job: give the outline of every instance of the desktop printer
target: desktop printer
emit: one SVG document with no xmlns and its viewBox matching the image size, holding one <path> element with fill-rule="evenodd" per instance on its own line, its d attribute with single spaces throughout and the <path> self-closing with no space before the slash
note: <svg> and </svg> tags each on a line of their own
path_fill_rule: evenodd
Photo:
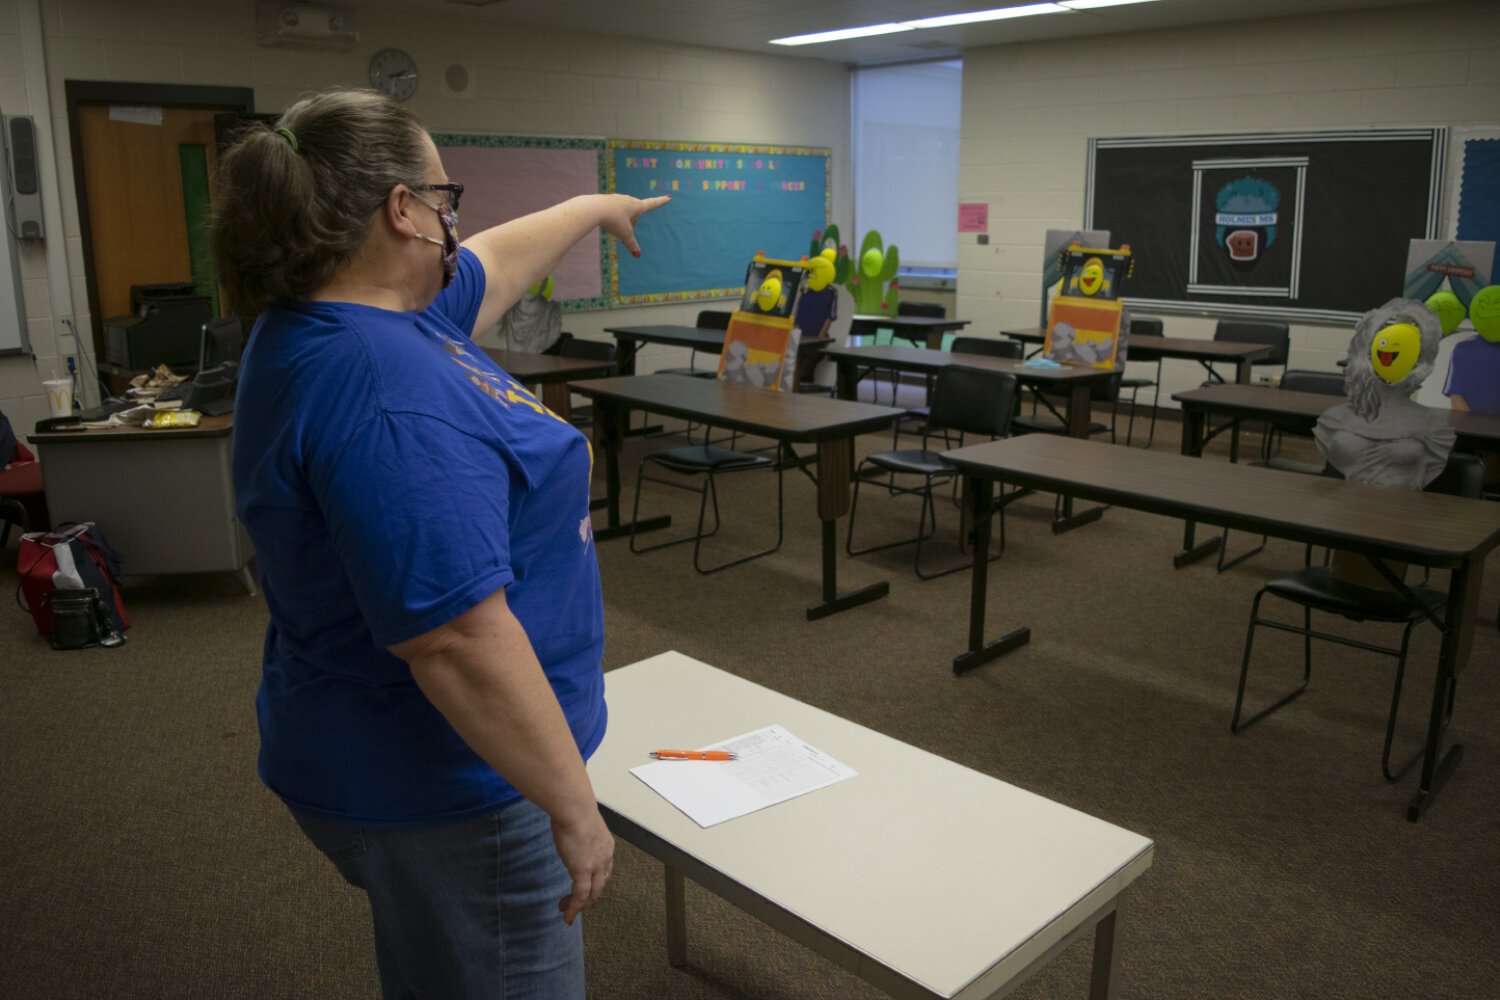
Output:
<svg viewBox="0 0 1500 1000">
<path fill-rule="evenodd" d="M 131 285 L 131 314 L 104 319 L 104 361 L 130 371 L 146 370 L 162 364 L 177 368 L 193 368 L 200 358 L 202 327 L 213 317 L 210 297 L 199 294 L 191 283 Z"/>
</svg>

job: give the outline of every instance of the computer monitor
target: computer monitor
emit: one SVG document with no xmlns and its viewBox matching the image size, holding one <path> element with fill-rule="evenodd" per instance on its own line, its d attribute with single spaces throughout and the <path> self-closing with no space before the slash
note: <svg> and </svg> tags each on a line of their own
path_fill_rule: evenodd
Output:
<svg viewBox="0 0 1500 1000">
<path fill-rule="evenodd" d="M 244 330 L 242 321 L 235 317 L 225 317 L 203 324 L 198 371 L 203 372 L 230 362 L 238 363 L 244 348 Z"/>
</svg>

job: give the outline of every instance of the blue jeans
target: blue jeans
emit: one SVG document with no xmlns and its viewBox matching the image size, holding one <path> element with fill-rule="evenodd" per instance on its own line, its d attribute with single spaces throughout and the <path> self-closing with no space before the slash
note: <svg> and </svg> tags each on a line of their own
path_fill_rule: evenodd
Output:
<svg viewBox="0 0 1500 1000">
<path fill-rule="evenodd" d="M 475 819 L 425 828 L 364 829 L 294 812 L 294 817 L 311 841 L 330 859 L 344 879 L 367 894 L 372 912 L 377 959 L 384 1000 L 581 1000 L 584 996 L 582 918 L 565 925 L 557 904 L 570 891 L 571 881 L 554 847 L 548 815 L 524 800 Z"/>
</svg>

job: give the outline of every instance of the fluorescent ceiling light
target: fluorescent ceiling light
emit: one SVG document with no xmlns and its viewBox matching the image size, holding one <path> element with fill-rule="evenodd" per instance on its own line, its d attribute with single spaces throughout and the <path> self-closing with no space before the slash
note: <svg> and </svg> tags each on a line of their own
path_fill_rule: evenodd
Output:
<svg viewBox="0 0 1500 1000">
<path fill-rule="evenodd" d="M 1148 2 L 1154 2 L 1154 0 L 1057 0 L 1061 6 L 1077 10 L 1083 10 Z"/>
<path fill-rule="evenodd" d="M 997 20 L 1049 13 L 1064 13 L 1068 12 L 1066 7 L 1058 3 L 1044 2 L 1012 7 L 937 16 L 914 20 L 899 22 L 909 28 L 934 28 Z"/>
<path fill-rule="evenodd" d="M 911 30 L 910 25 L 897 23 L 885 23 L 788 37 L 771 40 L 770 44 L 786 45 L 790 46 L 812 44 L 886 34 Z"/>
<path fill-rule="evenodd" d="M 1153 1 L 1149 0 L 1057 0 L 988 10 L 941 15 L 919 19 L 879 24 L 774 39 L 769 43 L 790 46 L 814 44 L 894 33 L 909 30 L 953 26 L 1043 14 L 1062 13 Z"/>
</svg>

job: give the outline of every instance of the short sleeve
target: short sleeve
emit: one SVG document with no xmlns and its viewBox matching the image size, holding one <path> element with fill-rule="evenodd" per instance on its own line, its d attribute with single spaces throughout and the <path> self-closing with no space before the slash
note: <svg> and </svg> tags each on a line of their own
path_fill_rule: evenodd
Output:
<svg viewBox="0 0 1500 1000">
<path fill-rule="evenodd" d="M 512 582 L 508 521 L 509 476 L 503 456 L 491 445 L 435 417 L 404 412 L 382 412 L 351 431 L 330 456 L 313 464 L 309 478 L 359 609 L 376 644 L 384 647 L 416 637 L 454 619 Z"/>
<path fill-rule="evenodd" d="M 429 309 L 441 314 L 467 336 L 472 336 L 487 285 L 487 278 L 482 264 L 471 250 L 460 247 L 455 277 L 451 284 L 438 295 Z"/>
</svg>

